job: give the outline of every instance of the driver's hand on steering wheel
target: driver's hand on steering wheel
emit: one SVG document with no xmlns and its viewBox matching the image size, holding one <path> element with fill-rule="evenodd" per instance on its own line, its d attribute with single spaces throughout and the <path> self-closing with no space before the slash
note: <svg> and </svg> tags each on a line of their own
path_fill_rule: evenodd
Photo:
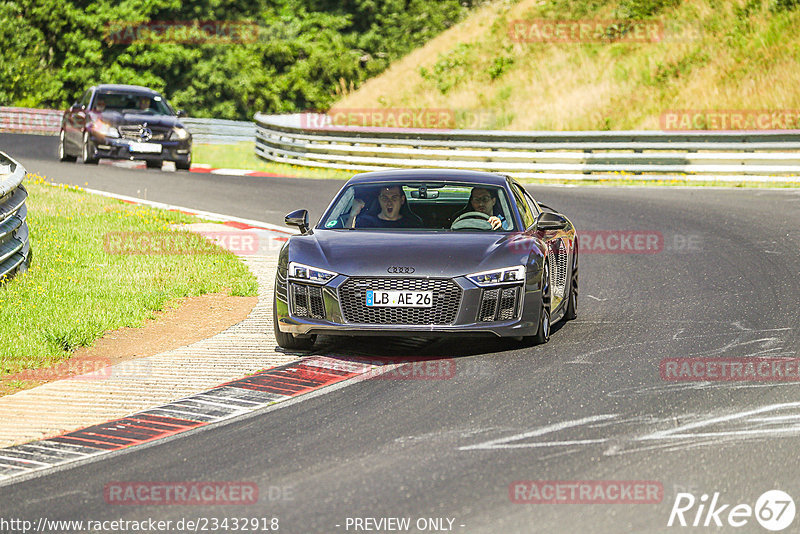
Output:
<svg viewBox="0 0 800 534">
<path fill-rule="evenodd" d="M 489 217 L 488 222 L 491 224 L 492 230 L 496 230 L 500 228 L 502 225 L 502 221 L 496 216 L 493 216 Z"/>
</svg>

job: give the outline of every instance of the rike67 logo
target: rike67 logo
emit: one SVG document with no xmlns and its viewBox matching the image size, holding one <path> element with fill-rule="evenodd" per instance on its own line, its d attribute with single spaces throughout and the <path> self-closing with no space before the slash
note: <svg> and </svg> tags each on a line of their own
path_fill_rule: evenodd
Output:
<svg viewBox="0 0 800 534">
<path fill-rule="evenodd" d="M 769 490 L 758 497 L 754 506 L 744 503 L 733 505 L 724 501 L 719 492 L 715 492 L 710 498 L 708 494 L 703 494 L 698 498 L 691 493 L 677 493 L 668 521 L 666 526 L 719 527 L 727 526 L 737 528 L 750 524 L 753 518 L 764 528 L 770 531 L 782 531 L 793 523 L 796 511 L 794 502 L 791 496 L 780 490 Z"/>
</svg>

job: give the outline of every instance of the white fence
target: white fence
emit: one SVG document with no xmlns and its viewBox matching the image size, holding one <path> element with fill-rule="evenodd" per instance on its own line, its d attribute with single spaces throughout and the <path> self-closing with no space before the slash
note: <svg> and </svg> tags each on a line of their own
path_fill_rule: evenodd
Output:
<svg viewBox="0 0 800 534">
<path fill-rule="evenodd" d="M 448 169 L 460 168 L 498 172 L 524 178 L 594 179 L 624 174 L 640 179 L 666 179 L 800 182 L 800 130 L 746 132 L 726 131 L 628 131 L 522 132 L 467 130 L 438 130 L 334 126 L 322 116 L 305 114 L 285 115 L 266 115 L 258 113 L 255 117 L 256 125 L 255 153 L 266 160 L 304 166 L 359 170 L 420 167 Z"/>
</svg>

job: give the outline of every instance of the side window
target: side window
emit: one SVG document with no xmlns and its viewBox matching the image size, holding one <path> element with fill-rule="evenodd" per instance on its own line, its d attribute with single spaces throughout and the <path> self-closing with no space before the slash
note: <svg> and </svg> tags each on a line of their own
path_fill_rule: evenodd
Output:
<svg viewBox="0 0 800 534">
<path fill-rule="evenodd" d="M 524 194 L 527 202 L 534 216 L 536 217 L 541 213 L 540 209 L 528 192 L 523 190 Z"/>
<path fill-rule="evenodd" d="M 524 228 L 526 229 L 533 225 L 535 221 L 535 217 L 529 205 L 524 191 L 520 186 L 515 183 L 512 184 L 512 189 L 523 223 Z"/>
</svg>

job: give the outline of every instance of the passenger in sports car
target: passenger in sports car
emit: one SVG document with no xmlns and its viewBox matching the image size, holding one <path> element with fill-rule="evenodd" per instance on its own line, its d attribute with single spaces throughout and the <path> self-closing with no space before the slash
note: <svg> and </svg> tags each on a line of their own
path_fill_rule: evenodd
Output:
<svg viewBox="0 0 800 534">
<path fill-rule="evenodd" d="M 352 228 L 418 228 L 422 226 L 422 221 L 407 208 L 405 194 L 400 186 L 383 187 L 379 192 L 378 199 L 381 210 L 376 216 L 370 213 L 361 213 L 366 204 L 363 199 L 354 198 L 346 226 Z"/>
<path fill-rule="evenodd" d="M 510 221 L 506 220 L 502 213 L 496 207 L 498 200 L 498 194 L 496 189 L 491 189 L 476 187 L 471 190 L 468 205 L 454 216 L 454 219 L 461 215 L 470 211 L 475 211 L 489 215 L 488 221 L 491 225 L 493 231 L 501 228 L 504 230 L 510 230 L 512 226 Z"/>
</svg>

